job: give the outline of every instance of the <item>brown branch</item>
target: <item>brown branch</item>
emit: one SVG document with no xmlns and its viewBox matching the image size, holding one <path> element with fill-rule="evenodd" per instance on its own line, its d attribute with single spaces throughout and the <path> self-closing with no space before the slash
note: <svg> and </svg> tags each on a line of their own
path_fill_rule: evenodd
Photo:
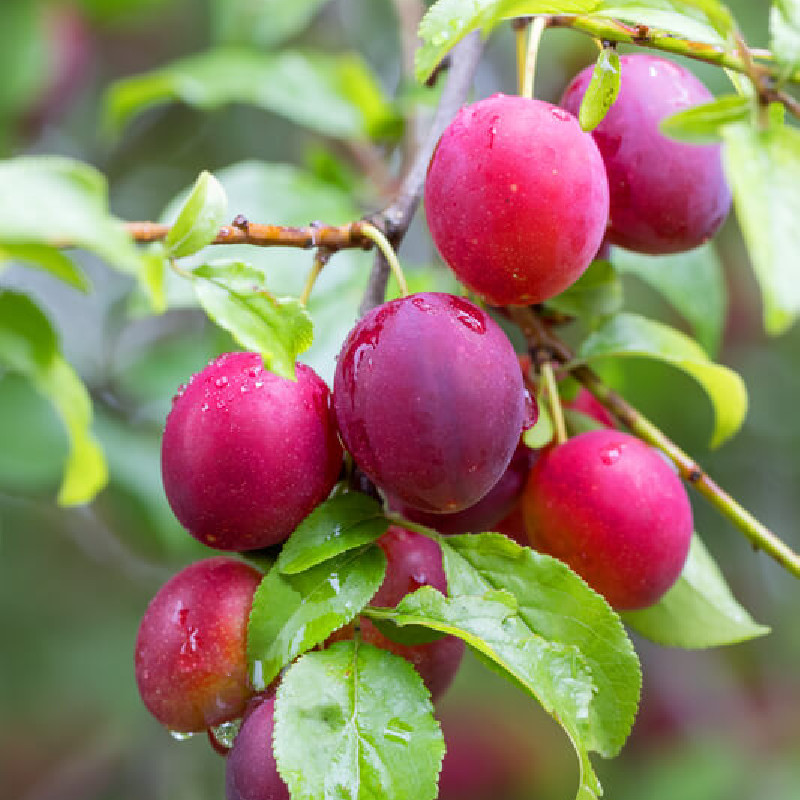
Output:
<svg viewBox="0 0 800 800">
<path fill-rule="evenodd" d="M 764 551 L 791 573 L 800 578 L 800 556 L 730 496 L 686 453 L 641 413 L 608 387 L 592 369 L 584 364 L 575 364 L 572 352 L 548 327 L 531 308 L 508 308 L 505 313 L 519 325 L 532 350 L 549 352 L 555 360 L 566 366 L 571 375 L 599 400 L 608 410 L 637 436 L 663 452 L 673 461 L 683 479 L 691 485 L 712 505 L 739 528 L 755 547 Z"/>
</svg>

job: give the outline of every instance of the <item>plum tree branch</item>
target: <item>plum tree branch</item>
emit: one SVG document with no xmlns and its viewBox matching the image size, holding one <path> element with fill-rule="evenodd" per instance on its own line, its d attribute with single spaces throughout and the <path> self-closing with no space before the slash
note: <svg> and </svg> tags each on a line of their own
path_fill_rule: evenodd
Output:
<svg viewBox="0 0 800 800">
<path fill-rule="evenodd" d="M 615 416 L 636 435 L 668 456 L 676 466 L 683 479 L 691 485 L 712 505 L 739 528 L 756 548 L 764 551 L 793 575 L 800 578 L 800 556 L 744 508 L 709 476 L 698 464 L 655 425 L 604 383 L 592 369 L 584 364 L 576 364 L 571 351 L 550 329 L 532 308 L 508 308 L 507 313 L 520 328 L 532 348 L 549 351 L 553 359 L 566 366 L 567 370 Z"/>
</svg>

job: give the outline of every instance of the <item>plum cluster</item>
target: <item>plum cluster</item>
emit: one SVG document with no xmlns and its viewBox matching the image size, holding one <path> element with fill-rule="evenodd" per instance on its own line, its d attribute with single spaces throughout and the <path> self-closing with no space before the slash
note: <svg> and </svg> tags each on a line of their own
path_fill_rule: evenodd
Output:
<svg viewBox="0 0 800 800">
<path fill-rule="evenodd" d="M 536 421 L 536 405 L 528 392 L 518 356 L 502 329 L 484 309 L 461 296 L 422 292 L 382 304 L 365 315 L 346 338 L 338 358 L 332 392 L 309 366 L 297 364 L 295 381 L 268 372 L 257 353 L 228 353 L 214 360 L 177 392 L 163 436 L 162 469 L 165 491 L 174 513 L 190 534 L 209 547 L 238 554 L 280 545 L 352 470 L 344 468 L 344 451 L 396 515 L 444 534 L 496 531 L 565 561 L 617 609 L 638 609 L 657 602 L 681 574 L 693 529 L 691 508 L 681 481 L 667 462 L 637 439 L 616 429 L 612 418 L 586 391 L 578 395 L 572 407 L 592 416 L 601 428 L 535 453 L 521 442 L 521 434 Z M 533 100 L 497 95 L 463 109 L 445 132 L 432 159 L 425 190 L 426 212 L 435 243 L 459 279 L 492 306 L 538 303 L 566 289 L 587 268 L 605 240 L 644 252 L 672 252 L 698 245 L 718 229 L 730 203 L 716 148 L 679 145 L 661 138 L 656 128 L 662 116 L 708 98 L 702 86 L 683 69 L 647 55 L 622 58 L 622 91 L 611 112 L 592 135 L 582 131 L 573 115 L 589 81 L 584 72 L 573 81 L 560 108 Z M 289 798 L 270 749 L 274 710 L 273 687 L 257 695 L 249 682 L 246 659 L 247 623 L 261 572 L 228 554 L 187 566 L 157 593 L 144 615 L 135 646 L 136 678 L 144 704 L 161 723 L 177 732 L 198 732 L 243 716 L 243 723 L 227 760 L 227 800 Z M 447 593 L 440 546 L 431 538 L 394 526 L 379 540 L 388 568 L 372 603 L 390 607 L 423 585 Z M 412 646 L 390 640 L 366 618 L 358 622 L 361 638 L 411 661 L 435 700 L 448 688 L 460 664 L 465 645 L 451 636 Z M 354 636 L 352 624 L 334 633 L 329 642 Z"/>
</svg>

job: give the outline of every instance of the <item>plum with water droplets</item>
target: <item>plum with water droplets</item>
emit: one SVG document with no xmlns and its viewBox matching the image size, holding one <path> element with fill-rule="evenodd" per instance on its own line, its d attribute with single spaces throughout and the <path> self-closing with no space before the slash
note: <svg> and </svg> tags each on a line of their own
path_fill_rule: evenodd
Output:
<svg viewBox="0 0 800 800">
<path fill-rule="evenodd" d="M 167 497 L 177 518 L 195 538 L 216 549 L 241 551 L 271 546 L 284 541 L 307 515 L 328 496 L 340 472 L 342 457 L 327 386 L 308 365 L 297 364 L 295 382 L 265 370 L 258 353 L 239 352 L 222 355 L 196 375 L 176 397 L 167 420 L 162 445 L 162 473 Z"/>
<path fill-rule="evenodd" d="M 523 500 L 525 523 L 533 547 L 565 562 L 616 609 L 629 610 L 644 608 L 657 602 L 679 578 L 687 557 L 693 529 L 692 511 L 686 491 L 679 477 L 661 455 L 633 436 L 613 430 L 597 430 L 578 435 L 561 445 L 544 450 L 530 473 Z"/>
<path fill-rule="evenodd" d="M 466 299 L 446 294 L 423 293 L 388 302 L 370 311 L 350 333 L 339 356 L 334 383 L 334 407 L 342 439 L 360 468 L 384 491 L 402 503 L 431 513 L 456 512 L 477 503 L 498 482 L 513 456 L 522 430 L 535 419 L 535 405 L 524 387 L 516 355 L 504 332 L 486 313 Z"/>
<path fill-rule="evenodd" d="M 248 683 L 246 652 L 246 630 L 254 593 L 262 577 L 258 570 L 232 558 L 217 557 L 190 565 L 174 576 L 160 589 L 148 606 L 139 628 L 135 649 L 135 671 L 137 684 L 144 704 L 157 720 L 172 730 L 182 732 L 198 732 L 240 716 L 253 692 Z"/>
<path fill-rule="evenodd" d="M 425 186 L 425 211 L 432 237 L 441 255 L 462 283 L 494 305 L 525 305 L 549 299 L 572 285 L 588 267 L 600 246 L 606 230 L 609 206 L 607 178 L 602 160 L 593 139 L 581 129 L 573 114 L 539 100 L 499 94 L 462 108 L 442 136 L 431 161 Z"/>
</svg>

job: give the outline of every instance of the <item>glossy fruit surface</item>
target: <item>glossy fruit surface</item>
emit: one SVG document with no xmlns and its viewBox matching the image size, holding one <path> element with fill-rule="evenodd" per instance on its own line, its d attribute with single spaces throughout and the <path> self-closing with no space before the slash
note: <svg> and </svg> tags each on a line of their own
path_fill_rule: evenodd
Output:
<svg viewBox="0 0 800 800">
<path fill-rule="evenodd" d="M 222 355 L 194 377 L 176 397 L 166 423 L 162 446 L 162 473 L 167 497 L 177 518 L 190 533 L 206 545 L 224 550 L 246 550 L 270 546 L 285 540 L 304 517 L 329 494 L 340 472 L 342 453 L 331 409 L 329 389 L 310 367 L 298 363 L 295 382 L 265 371 L 259 353 L 236 352 Z"/>
<path fill-rule="evenodd" d="M 621 88 L 617 100 L 601 123 L 592 133 L 605 162 L 610 192 L 610 216 L 609 241 L 635 251 L 653 254 L 676 253 L 696 247 L 715 234 L 724 221 L 730 208 L 731 196 L 724 177 L 720 146 L 683 144 L 663 136 L 657 127 L 662 119 L 691 107 L 713 100 L 713 96 L 697 78 L 685 68 L 659 57 L 643 54 L 621 56 Z M 589 67 L 572 80 L 560 103 L 572 113 L 577 113 L 591 78 L 593 68 Z"/>
<path fill-rule="evenodd" d="M 169 580 L 157 593 L 147 608 L 139 628 L 135 650 L 135 671 L 138 688 L 145 706 L 164 726 L 179 732 L 196 732 L 240 716 L 253 692 L 248 685 L 246 654 L 246 630 L 254 593 L 262 577 L 256 569 L 231 558 L 217 557 L 190 565 Z"/>
<path fill-rule="evenodd" d="M 425 187 L 425 209 L 430 230 L 440 254 L 464 284 L 494 305 L 519 305 L 540 302 L 558 294 L 577 280 L 596 255 L 606 230 L 609 206 L 607 181 L 602 160 L 592 138 L 581 129 L 573 114 L 539 100 L 499 94 L 462 108 L 442 136 L 430 164 Z"/>
<path fill-rule="evenodd" d="M 692 512 L 686 492 L 680 479 L 661 456 L 635 437 L 617 431 L 599 430 L 581 434 L 556 447 L 543 451 L 530 474 L 523 501 L 526 526 L 534 548 L 563 560 L 616 609 L 639 609 L 656 603 L 679 577 L 687 556 L 693 529 Z"/>
<path fill-rule="evenodd" d="M 500 327 L 483 311 L 465 299 L 445 294 L 425 293 L 391 301 L 371 310 L 353 329 L 344 344 L 338 360 L 334 384 L 334 405 L 341 436 L 360 468 L 380 487 L 403 503 L 425 511 L 455 512 L 477 503 L 497 483 L 511 460 L 523 427 L 532 423 L 534 404 L 524 388 L 515 352 Z"/>
<path fill-rule="evenodd" d="M 225 782 L 226 790 L 226 800 L 291 800 L 288 788 L 278 773 L 272 746 L 274 723 L 274 697 L 270 697 L 259 704 L 245 719 L 227 758 Z"/>
</svg>

